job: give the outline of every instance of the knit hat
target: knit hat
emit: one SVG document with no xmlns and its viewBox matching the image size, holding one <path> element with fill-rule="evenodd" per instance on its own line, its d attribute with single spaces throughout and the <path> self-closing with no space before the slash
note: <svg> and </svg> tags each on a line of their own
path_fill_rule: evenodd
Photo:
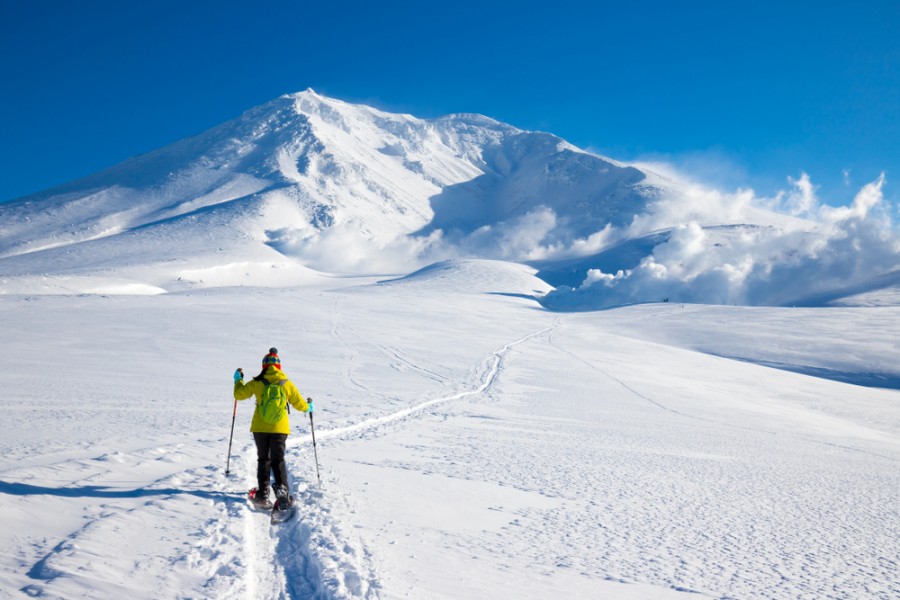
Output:
<svg viewBox="0 0 900 600">
<path fill-rule="evenodd" d="M 273 366 L 280 370 L 281 368 L 281 364 L 280 359 L 277 354 L 277 349 L 273 347 L 274 348 L 270 348 L 269 353 L 264 357 L 262 361 L 262 365 L 263 369 Z"/>
</svg>

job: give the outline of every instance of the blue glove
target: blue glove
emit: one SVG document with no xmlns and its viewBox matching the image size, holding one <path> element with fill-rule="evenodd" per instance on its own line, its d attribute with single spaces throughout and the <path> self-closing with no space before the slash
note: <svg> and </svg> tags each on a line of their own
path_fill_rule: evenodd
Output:
<svg viewBox="0 0 900 600">
<path fill-rule="evenodd" d="M 238 368 L 234 373 L 234 382 L 243 381 L 243 372 L 241 368 Z"/>
<path fill-rule="evenodd" d="M 312 398 L 308 398 L 307 400 L 308 406 L 308 411 L 306 412 L 313 413 L 314 411 L 314 403 Z"/>
</svg>

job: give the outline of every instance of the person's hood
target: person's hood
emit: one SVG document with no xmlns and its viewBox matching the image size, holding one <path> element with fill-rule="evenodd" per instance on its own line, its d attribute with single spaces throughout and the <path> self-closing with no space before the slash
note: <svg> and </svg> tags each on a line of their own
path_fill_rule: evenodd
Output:
<svg viewBox="0 0 900 600">
<path fill-rule="evenodd" d="M 269 366 L 264 375 L 265 379 L 271 384 L 273 384 L 279 381 L 287 379 L 287 376 L 279 369 L 273 366 Z"/>
</svg>

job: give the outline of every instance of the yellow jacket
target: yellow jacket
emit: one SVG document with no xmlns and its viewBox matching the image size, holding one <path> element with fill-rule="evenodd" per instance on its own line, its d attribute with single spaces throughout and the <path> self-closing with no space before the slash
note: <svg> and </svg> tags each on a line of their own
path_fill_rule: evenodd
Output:
<svg viewBox="0 0 900 600">
<path fill-rule="evenodd" d="M 272 384 L 278 381 L 285 380 L 283 387 L 289 402 L 296 410 L 307 412 L 309 408 L 307 403 L 293 383 L 287 379 L 286 375 L 274 366 L 270 366 L 264 374 L 265 379 Z M 287 411 L 281 420 L 273 424 L 265 422 L 260 416 L 259 411 L 255 409 L 251 425 L 250 432 L 290 434 L 290 426 Z M 242 380 L 234 381 L 234 399 L 239 400 L 245 400 L 255 396 L 258 409 L 265 386 L 264 382 L 254 379 L 245 384 Z"/>
</svg>

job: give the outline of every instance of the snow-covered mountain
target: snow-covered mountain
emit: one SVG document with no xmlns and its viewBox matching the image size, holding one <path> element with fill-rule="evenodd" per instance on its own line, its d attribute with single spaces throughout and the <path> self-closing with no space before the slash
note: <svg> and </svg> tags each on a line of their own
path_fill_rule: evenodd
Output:
<svg viewBox="0 0 900 600">
<path fill-rule="evenodd" d="M 0 361 L 5 371 L 0 397 L 0 597 L 392 600 L 397 598 L 666 599 L 896 598 L 900 589 L 900 470 L 900 366 L 897 238 L 880 201 L 881 180 L 865 187 L 847 208 L 817 208 L 807 179 L 770 206 L 748 192 L 727 194 L 585 153 L 548 134 L 526 132 L 472 114 L 425 121 L 303 93 L 278 99 L 218 128 L 55 190 L 0 206 Z M 234 368 L 253 373 L 272 345 L 304 397 L 315 398 L 315 417 L 293 411 L 286 455 L 289 481 L 300 515 L 276 528 L 245 500 L 258 466 L 251 426 L 254 404 L 231 397 Z M 709 303 L 788 304 L 799 298 L 839 308 L 715 306 Z M 578 310 L 669 299 L 586 314 Z"/>
<path fill-rule="evenodd" d="M 581 150 L 551 134 L 521 130 L 480 115 L 460 114 L 427 120 L 330 99 L 311 90 L 278 98 L 216 128 L 61 187 L 0 205 L 0 289 L 5 292 L 161 292 L 195 286 L 252 285 L 295 285 L 319 278 L 322 273 L 407 273 L 445 259 L 484 258 L 534 263 L 548 273 L 547 263 L 570 274 L 547 306 L 592 307 L 663 299 L 760 304 L 797 302 L 797 293 L 771 293 L 766 275 L 780 264 L 818 255 L 818 245 L 831 234 L 815 222 L 764 209 L 745 198 L 719 195 Z M 801 291 L 819 294 L 888 275 L 898 268 L 896 242 L 879 240 L 879 263 L 841 275 L 826 286 Z M 713 281 L 702 286 L 695 285 L 697 277 Z M 628 248 L 621 256 L 611 249 Z"/>
<path fill-rule="evenodd" d="M 117 268 L 170 260 L 221 266 L 223 261 L 208 256 L 222 250 L 260 262 L 278 262 L 289 256 L 317 269 L 336 271 L 382 270 L 373 254 L 410 239 L 434 239 L 437 229 L 460 240 L 484 227 L 493 228 L 527 217 L 545 206 L 552 206 L 573 233 L 587 236 L 610 222 L 621 223 L 643 208 L 654 192 L 643 172 L 582 152 L 550 134 L 526 132 L 478 115 L 455 115 L 427 121 L 321 97 L 311 90 L 276 99 L 208 132 L 125 162 L 91 177 L 2 206 L 3 222 L 0 252 L 6 258 L 29 255 L 27 263 L 41 268 L 20 268 L 12 273 L 99 267 L 91 256 L 117 259 Z"/>
</svg>

